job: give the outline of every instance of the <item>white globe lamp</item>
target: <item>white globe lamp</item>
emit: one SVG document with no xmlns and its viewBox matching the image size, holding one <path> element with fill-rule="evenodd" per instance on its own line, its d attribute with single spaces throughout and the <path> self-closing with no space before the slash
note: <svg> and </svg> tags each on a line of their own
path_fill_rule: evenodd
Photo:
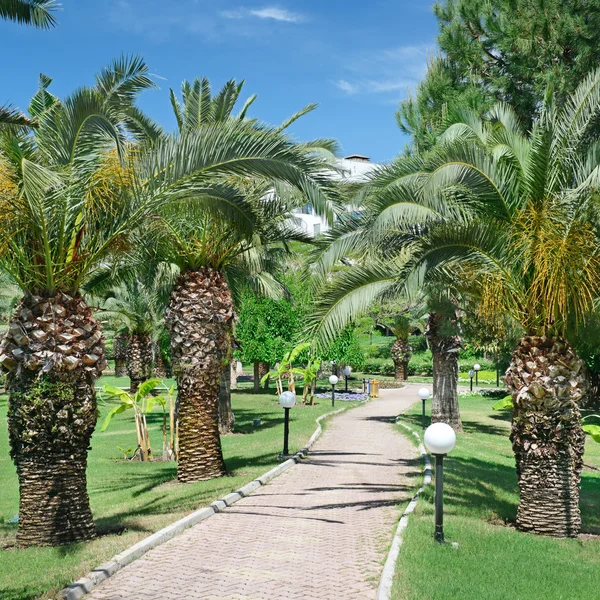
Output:
<svg viewBox="0 0 600 600">
<path fill-rule="evenodd" d="M 436 541 L 442 543 L 444 542 L 443 520 L 443 461 L 445 456 L 454 449 L 456 442 L 456 435 L 452 427 L 445 423 L 438 422 L 429 426 L 425 432 L 424 437 L 424 443 L 427 448 L 435 457 L 435 530 L 434 537 Z"/>
</svg>

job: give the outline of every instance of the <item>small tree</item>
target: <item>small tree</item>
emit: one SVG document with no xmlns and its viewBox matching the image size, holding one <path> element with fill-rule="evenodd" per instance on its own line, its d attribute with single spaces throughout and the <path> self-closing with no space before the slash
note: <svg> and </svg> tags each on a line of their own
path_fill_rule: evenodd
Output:
<svg viewBox="0 0 600 600">
<path fill-rule="evenodd" d="M 259 296 L 251 292 L 244 294 L 239 311 L 239 321 L 236 325 L 236 336 L 241 348 L 239 354 L 242 361 L 254 363 L 255 367 L 254 388 L 258 392 L 261 377 L 259 373 L 259 363 L 273 365 L 282 360 L 285 354 L 290 351 L 298 329 L 298 319 L 291 301 L 287 299 L 276 300 Z"/>
</svg>

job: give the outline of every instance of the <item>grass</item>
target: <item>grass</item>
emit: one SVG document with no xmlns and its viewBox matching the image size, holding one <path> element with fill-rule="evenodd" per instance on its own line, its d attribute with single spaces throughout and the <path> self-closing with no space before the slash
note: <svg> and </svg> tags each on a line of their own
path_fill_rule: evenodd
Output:
<svg viewBox="0 0 600 600">
<path fill-rule="evenodd" d="M 392 598 L 396 600 L 453 600 L 457 598 L 496 600 L 537 600 L 542 597 L 551 600 L 582 600 L 600 597 L 600 446 L 588 437 L 582 481 L 581 502 L 584 535 L 577 539 L 562 540 L 520 533 L 510 525 L 516 518 L 518 491 L 512 451 L 509 439 L 510 412 L 497 413 L 490 409 L 494 401 L 476 396 L 461 397 L 461 412 L 465 433 L 459 436 L 457 446 L 445 462 L 445 532 L 447 541 L 459 543 L 458 549 L 433 542 L 433 487 L 426 489 L 410 522 L 397 566 Z M 420 429 L 419 407 L 413 407 L 405 420 Z"/>
<path fill-rule="evenodd" d="M 232 404 L 236 419 L 235 434 L 223 437 L 223 449 L 230 476 L 209 481 L 183 485 L 176 482 L 176 463 L 157 462 L 147 463 L 123 461 L 118 446 L 128 448 L 135 445 L 135 433 L 132 415 L 118 415 L 104 434 L 96 431 L 92 439 L 88 470 L 88 486 L 93 513 L 100 535 L 95 541 L 54 548 L 15 549 L 14 544 L 16 526 L 7 522 L 18 513 L 18 485 L 15 469 L 9 455 L 6 419 L 7 396 L 0 396 L 0 479 L 3 485 L 0 500 L 0 575 L 0 597 L 4 600 L 21 600 L 52 597 L 58 590 L 143 538 L 198 508 L 240 487 L 278 464 L 277 455 L 282 451 L 283 413 L 274 394 L 253 394 L 240 390 L 232 394 Z M 291 411 L 290 451 L 298 451 L 316 429 L 315 418 L 332 410 L 327 400 L 317 399 L 314 407 L 296 407 Z M 160 430 L 163 415 L 158 408 L 150 415 L 151 441 L 155 452 L 160 452 L 162 441 Z M 103 377 L 98 383 L 127 386 L 127 378 Z M 100 405 L 99 424 L 113 404 Z M 258 427 L 253 426 L 254 418 L 261 418 L 262 424 Z"/>
</svg>

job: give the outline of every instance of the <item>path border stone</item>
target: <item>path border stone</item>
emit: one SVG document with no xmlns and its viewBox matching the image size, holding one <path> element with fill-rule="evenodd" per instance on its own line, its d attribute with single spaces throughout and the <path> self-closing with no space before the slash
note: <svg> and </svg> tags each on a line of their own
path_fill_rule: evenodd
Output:
<svg viewBox="0 0 600 600">
<path fill-rule="evenodd" d="M 432 476 L 431 462 L 428 454 L 421 440 L 419 433 L 406 424 L 400 421 L 401 417 L 397 417 L 395 421 L 412 434 L 416 439 L 418 443 L 418 450 L 424 462 L 425 469 L 423 483 L 414 495 L 402 515 L 395 532 L 392 542 L 382 573 L 376 596 L 376 600 L 390 600 L 396 563 L 398 559 L 403 539 L 404 532 L 408 526 L 409 515 L 415 510 L 419 496 L 423 492 L 425 487 L 431 484 Z"/>
<path fill-rule="evenodd" d="M 323 431 L 321 421 L 352 408 L 347 406 L 322 415 L 316 419 L 317 427 L 306 446 L 289 459 L 231 493 L 203 508 L 197 510 L 149 536 L 115 556 L 107 562 L 99 566 L 82 578 L 77 580 L 59 592 L 59 596 L 66 600 L 78 600 L 84 596 L 101 583 L 129 564 L 138 559 L 152 549 L 168 541 L 187 529 L 214 515 L 250 494 L 299 462 L 306 456 Z"/>
</svg>

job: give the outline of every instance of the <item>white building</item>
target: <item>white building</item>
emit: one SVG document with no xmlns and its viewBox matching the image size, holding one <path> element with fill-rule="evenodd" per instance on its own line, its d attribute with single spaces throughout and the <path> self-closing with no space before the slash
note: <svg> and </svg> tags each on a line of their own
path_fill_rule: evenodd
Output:
<svg viewBox="0 0 600 600">
<path fill-rule="evenodd" d="M 366 181 L 368 175 L 379 167 L 378 164 L 370 162 L 369 157 L 355 154 L 336 161 L 342 172 L 341 176 L 336 173 L 332 176 L 346 182 L 357 182 Z M 307 205 L 302 208 L 294 211 L 295 215 L 300 220 L 300 226 L 304 232 L 312 236 L 318 235 L 327 231 L 330 227 L 325 218 L 317 215 L 311 205 Z"/>
</svg>

